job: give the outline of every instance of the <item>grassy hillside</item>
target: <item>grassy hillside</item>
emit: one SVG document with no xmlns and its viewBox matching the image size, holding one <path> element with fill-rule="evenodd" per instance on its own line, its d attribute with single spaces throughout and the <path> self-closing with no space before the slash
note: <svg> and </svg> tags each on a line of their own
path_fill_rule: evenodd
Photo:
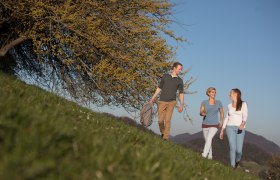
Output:
<svg viewBox="0 0 280 180">
<path fill-rule="evenodd" d="M 107 116 L 102 115 L 81 107 L 72 102 L 67 101 L 53 94 L 44 91 L 36 87 L 27 85 L 15 79 L 0 72 L 0 179 L 120 179 L 215 179 L 256 179 L 256 177 L 250 175 L 223 165 L 215 161 L 206 160 L 201 158 L 199 154 L 169 142 L 163 141 L 156 136 L 142 131 L 136 128 L 114 120 Z"/>
</svg>

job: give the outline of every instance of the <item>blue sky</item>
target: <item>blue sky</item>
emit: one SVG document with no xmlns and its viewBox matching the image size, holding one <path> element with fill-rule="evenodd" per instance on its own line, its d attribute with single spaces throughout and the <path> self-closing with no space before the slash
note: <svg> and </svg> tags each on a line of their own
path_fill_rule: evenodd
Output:
<svg viewBox="0 0 280 180">
<path fill-rule="evenodd" d="M 201 127 L 202 119 L 199 115 L 199 109 L 201 101 L 207 99 L 205 92 L 208 87 L 213 86 L 217 88 L 217 97 L 222 103 L 225 110 L 227 106 L 230 102 L 229 97 L 229 93 L 232 88 L 238 88 L 242 91 L 242 99 L 248 103 L 249 113 L 247 125 L 247 130 L 260 135 L 280 145 L 280 97 L 279 99 L 280 88 L 280 1 L 276 0 L 172 0 L 175 5 L 172 11 L 175 19 L 181 24 L 185 24 L 184 28 L 178 24 L 173 24 L 170 28 L 174 30 L 177 35 L 185 37 L 189 42 L 177 44 L 175 41 L 167 40 L 172 45 L 178 47 L 177 54 L 177 60 L 183 63 L 185 69 L 192 67 L 190 73 L 186 76 L 193 76 L 196 80 L 194 84 L 190 87 L 190 91 L 197 91 L 197 93 L 185 96 L 185 102 L 189 107 L 188 112 L 193 119 L 193 124 L 184 120 L 182 114 L 176 113 L 173 114 L 171 129 L 171 135 L 175 135 L 183 133 L 195 133 L 201 131 Z M 150 128 L 156 132 L 160 133 L 156 119 Z M 115 114 L 120 116 L 128 114 L 118 109 L 114 109 Z M 113 114 L 113 110 L 108 112 Z"/>
</svg>

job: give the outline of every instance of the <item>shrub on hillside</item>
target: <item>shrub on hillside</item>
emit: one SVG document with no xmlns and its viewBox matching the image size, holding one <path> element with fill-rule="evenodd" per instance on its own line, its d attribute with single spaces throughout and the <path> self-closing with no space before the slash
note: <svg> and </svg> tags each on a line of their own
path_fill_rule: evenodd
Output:
<svg viewBox="0 0 280 180">
<path fill-rule="evenodd" d="M 260 173 L 260 177 L 263 179 L 278 180 L 280 179 L 280 154 L 276 155 L 274 155 L 269 163 L 269 169 L 267 170 L 265 170 Z"/>
</svg>

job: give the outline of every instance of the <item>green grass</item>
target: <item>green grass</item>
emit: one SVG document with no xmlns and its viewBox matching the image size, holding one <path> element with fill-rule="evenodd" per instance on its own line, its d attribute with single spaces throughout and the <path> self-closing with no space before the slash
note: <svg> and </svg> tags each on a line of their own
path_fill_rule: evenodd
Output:
<svg viewBox="0 0 280 180">
<path fill-rule="evenodd" d="M 169 142 L 163 141 L 156 136 L 112 119 L 107 116 L 93 112 L 74 103 L 42 90 L 34 86 L 27 85 L 13 77 L 4 74 L 0 72 L 0 179 L 161 179 L 165 180 L 174 179 L 258 179 L 256 177 L 238 170 L 234 170 L 219 163 L 219 162 L 202 159 L 199 154 Z"/>
<path fill-rule="evenodd" d="M 261 172 L 267 169 L 269 169 L 269 167 L 268 166 L 260 165 L 255 162 L 249 161 L 242 161 L 242 169 L 245 170 L 249 170 L 251 174 L 252 173 L 257 175 Z"/>
</svg>

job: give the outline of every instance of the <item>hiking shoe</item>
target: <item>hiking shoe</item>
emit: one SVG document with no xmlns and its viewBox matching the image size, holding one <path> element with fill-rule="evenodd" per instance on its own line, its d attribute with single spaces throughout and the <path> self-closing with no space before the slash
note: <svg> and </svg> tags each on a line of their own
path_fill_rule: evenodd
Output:
<svg viewBox="0 0 280 180">
<path fill-rule="evenodd" d="M 235 167 L 234 168 L 236 169 L 241 166 L 239 164 L 241 163 L 239 161 L 235 163 Z"/>
</svg>

